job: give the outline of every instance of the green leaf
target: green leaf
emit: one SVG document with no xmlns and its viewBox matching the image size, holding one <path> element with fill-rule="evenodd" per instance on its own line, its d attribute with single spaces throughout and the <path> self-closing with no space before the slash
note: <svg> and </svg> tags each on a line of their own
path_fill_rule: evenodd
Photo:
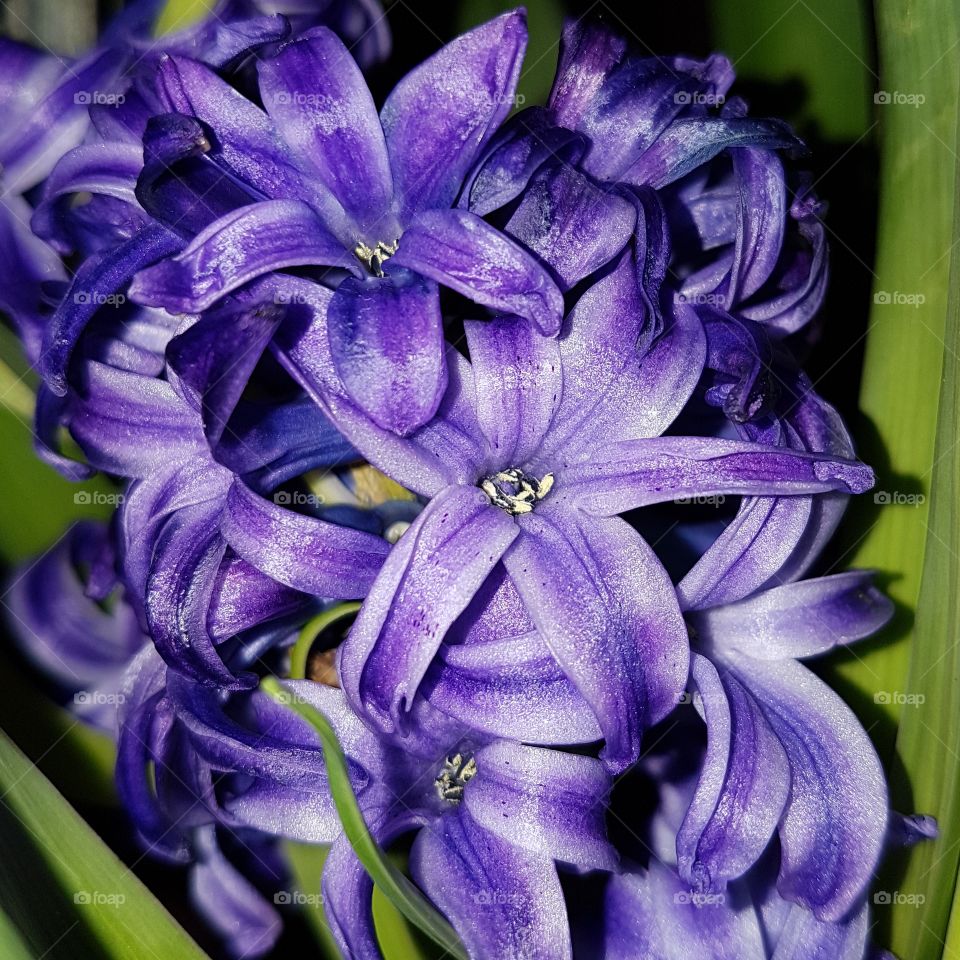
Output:
<svg viewBox="0 0 960 960">
<path fill-rule="evenodd" d="M 272 676 L 261 681 L 261 689 L 279 703 L 288 706 L 312 726 L 320 738 L 332 796 L 345 834 L 362 865 L 385 896 L 408 920 L 446 950 L 449 955 L 460 960 L 467 960 L 467 955 L 452 927 L 426 899 L 416 886 L 393 865 L 370 834 L 350 782 L 346 758 L 333 727 L 321 713 L 288 691 Z"/>
<path fill-rule="evenodd" d="M 154 27 L 154 36 L 159 37 L 186 29 L 198 23 L 205 18 L 211 16 L 219 0 L 168 0 L 161 12 Z"/>
<path fill-rule="evenodd" d="M 801 82 L 803 101 L 797 116 L 790 118 L 802 125 L 814 121 L 827 139 L 856 140 L 869 130 L 873 74 L 869 35 L 869 13 L 866 3 L 830 0 L 717 0 L 707 6 L 713 25 L 714 45 L 733 59 L 739 78 L 784 84 Z"/>
<path fill-rule="evenodd" d="M 876 496 L 854 505 L 852 528 L 865 532 L 848 562 L 891 576 L 887 588 L 898 604 L 897 616 L 878 644 L 856 649 L 839 674 L 850 685 L 864 692 L 888 730 L 897 721 L 895 759 L 880 726 L 871 731 L 885 755 L 895 809 L 935 814 L 940 822 L 941 839 L 920 845 L 886 871 L 880 885 L 891 897 L 891 907 L 878 911 L 882 935 L 901 956 L 940 957 L 953 897 L 960 847 L 960 728 L 957 724 L 960 665 L 956 638 L 960 635 L 957 490 L 957 277 L 960 242 L 956 216 L 958 83 L 956 52 L 960 39 L 960 9 L 950 0 L 878 0 L 876 9 L 881 70 L 880 89 L 886 94 L 877 105 L 882 154 L 879 230 L 874 303 L 870 320 L 860 406 L 873 428 L 857 430 L 863 457 L 878 469 Z"/>
<path fill-rule="evenodd" d="M 10 332 L 0 326 L 0 450 L 0 496 L 5 507 L 0 512 L 0 560 L 15 563 L 25 560 L 56 541 L 69 523 L 81 517 L 107 517 L 116 499 L 116 493 L 102 478 L 81 484 L 69 482 L 35 456 L 33 448 L 33 375 L 22 366 L 22 357 L 19 346 Z"/>
<path fill-rule="evenodd" d="M 313 932 L 320 949 L 320 955 L 327 960 L 341 960 L 341 955 L 329 927 L 320 896 L 322 871 L 329 853 L 329 845 L 307 844 L 284 840 L 283 846 L 285 858 L 291 868 L 294 883 L 298 891 L 307 897 L 316 897 L 315 900 L 306 900 L 301 903 L 301 910 Z"/>
<path fill-rule="evenodd" d="M 153 896 L 5 735 L 0 734 L 0 848 L 4 867 L 0 872 L 0 908 L 5 916 L 0 926 L 0 943 L 17 943 L 13 931 L 34 957 L 61 960 L 206 960 L 204 955 Z"/>
</svg>

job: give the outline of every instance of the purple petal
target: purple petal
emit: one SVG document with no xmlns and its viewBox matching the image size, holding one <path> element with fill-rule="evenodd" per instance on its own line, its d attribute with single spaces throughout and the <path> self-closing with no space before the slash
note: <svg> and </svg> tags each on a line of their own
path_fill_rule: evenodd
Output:
<svg viewBox="0 0 960 960">
<path fill-rule="evenodd" d="M 450 207 L 479 152 L 511 110 L 527 38 L 524 12 L 513 10 L 456 38 L 404 77 L 385 101 L 381 114 L 402 221 L 406 221 L 417 211 Z"/>
<path fill-rule="evenodd" d="M 522 532 L 504 558 L 505 565 L 544 641 L 596 715 L 606 741 L 601 755 L 613 772 L 621 771 L 637 758 L 642 730 L 663 717 L 675 706 L 686 681 L 688 661 L 687 635 L 668 576 L 644 540 L 621 519 L 589 519 L 574 509 L 541 507 L 521 520 Z"/>
<path fill-rule="evenodd" d="M 163 689 L 167 674 L 166 666 L 152 644 L 147 643 L 131 664 L 126 674 L 122 700 L 119 701 L 117 759 L 115 775 L 119 797 L 131 816 L 138 838 L 154 856 L 161 856 L 174 862 L 186 862 L 190 856 L 184 826 L 177 825 L 154 791 L 161 785 L 150 773 L 151 764 L 162 779 L 167 749 L 175 737 L 175 718 L 171 705 L 164 695 Z"/>
<path fill-rule="evenodd" d="M 520 203 L 505 227 L 506 232 L 540 257 L 554 271 L 564 292 L 608 263 L 622 251 L 633 233 L 637 217 L 634 205 L 618 193 L 600 187 L 586 176 L 567 164 L 555 163 L 543 167 L 533 178 L 523 193 Z"/>
<path fill-rule="evenodd" d="M 11 195 L 0 198 L 0 260 L 5 266 L 0 275 L 0 309 L 9 317 L 31 363 L 37 366 L 41 353 L 41 346 L 47 319 L 43 311 L 43 284 L 51 281 L 57 283 L 66 281 L 66 272 L 55 250 L 32 233 L 30 228 L 31 208 L 22 197 Z"/>
<path fill-rule="evenodd" d="M 222 297 L 265 273 L 287 267 L 313 265 L 355 267 L 356 262 L 310 207 L 299 201 L 276 200 L 251 205 L 226 215 L 208 226 L 177 256 L 139 273 L 130 287 L 131 299 L 148 306 L 159 306 L 176 313 L 196 313 L 206 309 Z"/>
<path fill-rule="evenodd" d="M 369 590 L 389 551 L 389 544 L 380 537 L 293 512 L 258 496 L 240 481 L 235 480 L 225 502 L 221 528 L 226 541 L 244 559 L 274 579 L 302 592 L 329 598 L 361 598 Z"/>
<path fill-rule="evenodd" d="M 866 956 L 879 960 L 885 955 L 868 953 L 870 930 L 869 908 L 865 904 L 843 922 L 821 922 L 801 906 L 793 906 L 789 911 L 784 924 L 777 937 L 773 960 L 863 960 Z"/>
<path fill-rule="evenodd" d="M 146 590 L 146 613 L 151 635 L 159 652 L 166 662 L 198 682 L 234 689 L 247 687 L 256 682 L 256 677 L 248 676 L 238 679 L 224 664 L 215 648 L 207 626 L 208 612 L 226 544 L 219 532 L 219 504 L 200 503 L 182 510 L 171 517 L 157 540 Z"/>
<path fill-rule="evenodd" d="M 476 824 L 509 843 L 535 854 L 546 854 L 554 859 L 581 867 L 614 870 L 618 864 L 618 856 L 606 838 L 605 819 L 606 801 L 612 782 L 600 763 L 592 758 L 499 740 L 484 747 L 474 755 L 479 773 L 464 791 L 464 807 Z"/>
<path fill-rule="evenodd" d="M 389 225 L 379 223 L 386 213 L 392 193 L 392 181 L 384 136 L 374 103 L 361 72 L 341 40 L 328 28 L 320 27 L 281 47 L 276 56 L 258 62 L 258 72 L 263 103 L 296 157 L 330 190 L 357 224 L 374 241 L 395 239 L 383 233 Z"/>
<path fill-rule="evenodd" d="M 126 477 L 144 477 L 159 469 L 192 457 L 206 458 L 207 451 L 196 412 L 180 397 L 167 381 L 112 368 L 96 362 L 88 362 L 83 365 L 79 378 L 77 396 L 71 400 L 66 420 L 72 435 L 93 465 L 99 469 Z"/>
<path fill-rule="evenodd" d="M 387 267 L 402 266 L 455 290 L 481 305 L 529 319 L 545 334 L 552 335 L 559 330 L 564 310 L 562 294 L 546 269 L 514 241 L 478 217 L 463 210 L 430 210 L 418 214 L 404 232 L 397 252 Z"/>
<path fill-rule="evenodd" d="M 419 685 L 449 627 L 468 604 L 519 531 L 517 525 L 476 487 L 453 486 L 436 495 L 392 550 L 340 651 L 340 677 L 345 691 L 353 706 L 389 733 L 400 725 L 402 712 L 409 709 Z"/>
<path fill-rule="evenodd" d="M 433 496 L 451 482 L 470 483 L 475 481 L 485 456 L 474 411 L 472 373 L 466 361 L 456 352 L 450 356 L 448 366 L 448 388 L 440 409 L 443 413 L 410 437 L 402 439 L 392 432 L 376 426 L 347 396 L 332 361 L 327 323 L 327 311 L 332 293 L 321 286 L 292 278 L 284 278 L 282 295 L 278 288 L 276 295 L 285 297 L 290 304 L 287 322 L 282 325 L 276 338 L 278 357 L 294 378 L 341 429 L 355 447 L 373 464 L 406 487 L 426 497 Z"/>
<path fill-rule="evenodd" d="M 549 856 L 510 845 L 475 823 L 467 811 L 462 809 L 440 818 L 435 825 L 420 831 L 411 852 L 410 867 L 414 879 L 452 923 L 472 958 L 488 960 L 570 960 L 572 953 L 565 903 L 556 870 Z M 457 878 L 455 884 L 449 881 L 451 874 Z"/>
<path fill-rule="evenodd" d="M 6 589 L 3 600 L 11 630 L 24 653 L 48 675 L 72 690 L 85 690 L 126 665 L 144 641 L 132 609 L 120 601 L 109 611 L 88 594 L 78 567 L 84 550 L 105 551 L 112 556 L 106 526 L 87 521 L 73 525 L 54 547 L 28 566 L 20 570 Z"/>
<path fill-rule="evenodd" d="M 707 162 L 724 150 L 739 147 L 755 147 L 767 150 L 799 146 L 800 142 L 784 122 L 777 120 L 768 120 L 743 117 L 712 117 L 676 120 L 657 140 L 623 175 L 624 181 L 639 185 L 647 184 L 659 189 L 679 179 Z"/>
<path fill-rule="evenodd" d="M 728 881 L 737 878 L 755 864 L 765 850 L 777 826 L 789 796 L 791 771 L 785 751 L 747 690 L 731 675 L 720 676 L 711 661 L 694 653 L 691 662 L 691 672 L 698 691 L 707 728 L 707 752 L 694 796 L 677 836 L 678 869 L 681 877 L 701 892 L 721 892 Z"/>
<path fill-rule="evenodd" d="M 273 580 L 240 558 L 228 555 L 221 565 L 208 612 L 207 627 L 215 642 L 235 635 L 260 624 L 303 610 L 312 599 Z"/>
<path fill-rule="evenodd" d="M 211 448 L 216 446 L 263 352 L 273 335 L 283 315 L 279 306 L 263 305 L 247 310 L 234 308 L 205 314 L 199 321 L 171 340 L 167 348 L 167 359 L 172 369 L 200 398 L 204 433 Z"/>
<path fill-rule="evenodd" d="M 238 772 L 253 778 L 329 796 L 329 787 L 321 748 L 315 732 L 286 706 L 277 704 L 265 695 L 255 691 L 249 698 L 248 725 L 239 722 L 227 713 L 222 692 L 212 687 L 200 685 L 171 671 L 168 676 L 169 695 L 176 709 L 177 718 L 188 732 L 190 747 L 216 770 Z M 365 786 L 366 776 L 356 765 L 350 765 L 351 781 L 357 790 Z M 327 824 L 332 831 L 336 827 L 332 814 Z"/>
<path fill-rule="evenodd" d="M 677 586 L 678 595 L 685 610 L 699 609 L 734 602 L 752 594 L 768 583 L 782 583 L 782 573 L 810 528 L 815 526 L 814 513 L 815 501 L 813 497 L 749 497 L 742 501 L 736 515 Z"/>
<path fill-rule="evenodd" d="M 409 276 L 359 279 L 348 278 L 340 284 L 330 304 L 327 318 L 331 357 L 341 380 L 352 400 L 376 425 L 404 436 L 427 422 L 436 411 L 446 387 L 445 347 L 438 291 L 434 285 Z"/>
<path fill-rule="evenodd" d="M 3 169 L 4 193 L 23 193 L 46 178 L 63 155 L 80 143 L 89 127 L 89 109 L 90 91 L 118 92 L 118 75 L 124 66 L 124 58 L 117 56 L 115 51 L 98 49 L 65 71 L 58 83 L 27 110 L 21 122 L 8 126 L 6 134 L 0 136 L 0 165 Z"/>
<path fill-rule="evenodd" d="M 37 234 L 51 241 L 61 253 L 69 253 L 72 245 L 68 239 L 68 232 L 63 229 L 59 219 L 63 214 L 59 201 L 79 193 L 107 195 L 137 207 L 135 191 L 137 178 L 143 165 L 142 149 L 136 144 L 97 143 L 81 146 L 63 156 L 44 185 L 42 201 L 38 205 L 32 220 L 33 229 Z"/>
<path fill-rule="evenodd" d="M 275 406 L 241 400 L 231 420 L 229 429 L 222 437 L 215 451 L 216 458 L 235 474 L 243 474 L 252 487 L 262 490 L 272 490 L 286 481 L 322 467 L 337 467 L 359 459 L 358 455 L 346 439 L 308 396 Z"/>
<path fill-rule="evenodd" d="M 260 196 L 210 157 L 212 147 L 207 130 L 196 119 L 179 114 L 164 114 L 149 117 L 143 137 L 143 166 L 136 181 L 136 196 L 143 208 L 153 217 L 186 239 L 192 238 L 215 221 L 236 209 L 254 203 Z"/>
<path fill-rule="evenodd" d="M 496 641 L 442 646 L 423 683 L 422 694 L 437 708 L 474 728 L 493 735 L 546 745 L 588 743 L 602 739 L 602 734 L 590 707 L 567 677 L 537 632 L 532 631 L 524 635 Z M 462 616 L 470 618 L 469 610 Z"/>
<path fill-rule="evenodd" d="M 636 339 L 641 326 L 623 322 L 625 317 L 650 316 L 642 307 L 635 262 L 627 255 L 618 268 L 585 293 L 575 308 L 560 344 L 564 372 L 562 405 L 554 419 L 556 427 L 550 439 L 552 448 L 575 461 L 597 448 L 602 456 L 607 448 L 619 442 L 658 436 L 670 426 L 692 394 L 702 373 L 705 348 L 702 325 L 692 310 L 678 304 L 666 330 L 646 353 L 638 350 Z"/>
<path fill-rule="evenodd" d="M 282 932 L 282 920 L 278 913 L 250 881 L 228 861 L 219 848 L 212 830 L 198 831 L 194 841 L 199 858 L 190 875 L 190 895 L 195 906 L 226 944 L 228 951 L 235 957 L 256 958 L 270 951 Z"/>
<path fill-rule="evenodd" d="M 609 960 L 731 960 L 767 960 L 768 956 L 755 910 L 752 906 L 726 902 L 722 895 L 697 896 L 668 868 L 653 859 L 647 872 L 615 876 L 607 887 L 605 903 L 606 928 L 603 956 Z"/>
<path fill-rule="evenodd" d="M 517 319 L 508 318 L 485 322 L 467 321 L 465 327 L 477 397 L 477 417 L 494 457 L 498 462 L 514 464 L 526 462 L 538 453 L 560 403 L 563 386 L 560 351 L 555 340 L 543 337 L 527 323 Z"/>
<path fill-rule="evenodd" d="M 484 159 L 479 162 L 461 195 L 460 205 L 476 215 L 483 217 L 505 206 L 521 194 L 535 172 L 548 159 L 558 157 L 574 159 L 584 152 L 584 140 L 572 131 L 556 125 L 544 108 L 533 107 L 519 113 L 501 127 L 491 140 Z"/>
<path fill-rule="evenodd" d="M 760 661 L 740 654 L 724 656 L 723 663 L 756 700 L 787 754 L 792 772 L 790 797 L 780 828 L 782 859 L 778 888 L 781 894 L 812 911 L 819 920 L 840 921 L 871 884 L 886 836 L 888 798 L 883 770 L 867 734 L 847 705 L 825 684 L 797 661 Z"/>
<path fill-rule="evenodd" d="M 51 319 L 45 338 L 40 364 L 41 373 L 51 390 L 58 395 L 65 395 L 67 388 L 66 374 L 71 354 L 85 327 L 110 296 L 117 294 L 136 272 L 180 249 L 183 245 L 179 238 L 160 225 L 152 225 L 108 253 L 88 260 L 77 272 L 66 294 Z"/>
<path fill-rule="evenodd" d="M 157 91 L 165 111 L 197 117 L 216 133 L 217 149 L 210 156 L 267 198 L 305 198 L 311 201 L 317 191 L 311 187 L 310 178 L 302 176 L 289 158 L 286 147 L 274 125 L 266 114 L 204 64 L 185 57 L 162 56 L 157 71 Z"/>
<path fill-rule="evenodd" d="M 322 873 L 322 886 L 325 910 L 331 931 L 343 955 L 351 960 L 383 960 L 375 928 L 372 906 L 373 883 L 345 837 L 341 836 L 333 843 Z M 387 845 L 398 835 L 416 825 L 408 822 L 413 818 L 409 817 L 367 824 L 378 844 Z"/>
<path fill-rule="evenodd" d="M 782 163 L 772 151 L 747 148 L 732 151 L 733 163 L 739 186 L 738 223 L 733 264 L 727 297 L 729 305 L 745 301 L 762 287 L 775 268 L 783 242 L 786 223 L 786 189 Z"/>
<path fill-rule="evenodd" d="M 688 615 L 703 642 L 724 649 L 735 649 L 761 660 L 800 659 L 819 655 L 839 646 L 853 643 L 878 631 L 893 615 L 893 603 L 872 585 L 872 573 L 859 570 L 780 586 L 764 591 L 751 598 Z"/>
<path fill-rule="evenodd" d="M 668 436 L 613 444 L 588 463 L 568 466 L 562 474 L 564 496 L 584 504 L 587 512 L 610 516 L 645 505 L 702 496 L 737 495 L 795 495 L 834 491 L 861 493 L 874 484 L 871 468 L 857 461 L 745 442 L 697 437 Z"/>
</svg>

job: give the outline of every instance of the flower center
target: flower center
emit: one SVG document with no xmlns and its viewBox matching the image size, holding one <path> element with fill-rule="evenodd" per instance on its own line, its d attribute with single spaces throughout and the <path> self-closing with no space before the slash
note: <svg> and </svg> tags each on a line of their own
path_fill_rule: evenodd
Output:
<svg viewBox="0 0 960 960">
<path fill-rule="evenodd" d="M 399 240 L 389 242 L 378 241 L 374 247 L 370 247 L 366 243 L 359 241 L 354 249 L 354 254 L 372 275 L 376 277 L 383 277 L 382 264 L 397 252 Z"/>
<path fill-rule="evenodd" d="M 534 505 L 548 494 L 554 485 L 554 474 L 546 473 L 541 480 L 517 468 L 512 467 L 482 479 L 479 485 L 489 498 L 492 504 L 501 508 L 511 515 L 526 514 L 532 512 Z"/>
<path fill-rule="evenodd" d="M 460 752 L 453 756 L 446 758 L 440 774 L 435 780 L 435 784 L 439 797 L 443 800 L 453 804 L 458 804 L 462 799 L 466 783 L 476 775 L 478 768 L 475 760 L 472 755 L 465 759 Z"/>
</svg>

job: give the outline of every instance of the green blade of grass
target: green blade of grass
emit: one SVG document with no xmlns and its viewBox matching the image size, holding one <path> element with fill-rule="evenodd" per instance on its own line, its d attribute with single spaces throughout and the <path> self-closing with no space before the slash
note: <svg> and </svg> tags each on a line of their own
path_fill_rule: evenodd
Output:
<svg viewBox="0 0 960 960">
<path fill-rule="evenodd" d="M 868 695 L 889 732 L 896 726 L 895 757 L 887 735 L 876 736 L 889 771 L 894 808 L 935 814 L 940 822 L 941 839 L 918 847 L 887 870 L 882 883 L 892 904 L 879 912 L 883 939 L 901 956 L 940 957 L 947 928 L 957 871 L 960 831 L 957 798 L 960 785 L 960 731 L 957 727 L 960 611 L 958 607 L 957 443 L 957 322 L 955 297 L 960 235 L 956 231 L 958 76 L 956 51 L 960 38 L 960 9 L 950 0 L 879 0 L 876 5 L 882 95 L 876 109 L 880 126 L 882 158 L 876 277 L 860 406 L 872 425 L 873 445 L 862 444 L 862 456 L 877 467 L 876 497 L 854 507 L 850 529 L 864 532 L 849 564 L 876 569 L 892 576 L 886 586 L 898 605 L 897 615 L 881 639 L 838 668 L 842 680 Z"/>
<path fill-rule="evenodd" d="M 3 956 L 14 959 L 17 939 L 30 950 L 29 955 L 50 960 L 208 960 L 144 885 L 125 866 L 10 740 L 0 733 L 0 854 L 4 866 L 0 871 L 0 944 L 14 944 Z"/>
</svg>

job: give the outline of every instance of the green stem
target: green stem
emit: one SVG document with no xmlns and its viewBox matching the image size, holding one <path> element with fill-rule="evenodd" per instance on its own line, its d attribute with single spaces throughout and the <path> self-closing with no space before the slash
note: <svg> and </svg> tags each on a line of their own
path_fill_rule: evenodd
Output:
<svg viewBox="0 0 960 960">
<path fill-rule="evenodd" d="M 310 620 L 303 628 L 291 653 L 290 674 L 291 679 L 306 679 L 307 666 L 311 649 L 318 636 L 328 627 L 340 620 L 356 613 L 362 605 L 358 602 L 349 602 L 336 605 L 325 610 Z"/>
<path fill-rule="evenodd" d="M 262 679 L 261 689 L 277 702 L 289 707 L 311 725 L 320 738 L 333 800 L 345 834 L 362 865 L 379 889 L 404 916 L 457 960 L 469 959 L 453 928 L 426 899 L 416 886 L 391 863 L 370 833 L 351 785 L 346 758 L 333 727 L 321 713 L 285 689 L 273 676 Z"/>
</svg>

